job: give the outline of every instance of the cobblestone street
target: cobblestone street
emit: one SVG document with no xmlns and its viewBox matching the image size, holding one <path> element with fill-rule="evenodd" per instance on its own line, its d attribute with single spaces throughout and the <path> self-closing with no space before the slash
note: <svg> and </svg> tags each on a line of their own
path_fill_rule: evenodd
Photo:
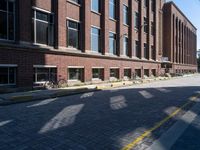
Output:
<svg viewBox="0 0 200 150">
<path fill-rule="evenodd" d="M 139 136 L 145 131 L 152 127 L 158 122 L 167 116 L 175 110 L 187 102 L 189 98 L 199 92 L 200 75 L 190 77 L 181 78 L 164 81 L 160 81 L 139 85 L 132 87 L 121 88 L 97 92 L 93 92 L 54 99 L 48 99 L 41 101 L 5 106 L 0 107 L 0 150 L 120 150 Z M 152 135 L 144 140 L 142 146 L 147 145 L 151 145 L 153 141 L 161 136 L 178 118 L 174 117 L 168 122 L 152 133 Z M 140 145 L 139 146 L 132 149 L 141 149 Z M 190 108 L 189 105 L 185 110 Z"/>
</svg>

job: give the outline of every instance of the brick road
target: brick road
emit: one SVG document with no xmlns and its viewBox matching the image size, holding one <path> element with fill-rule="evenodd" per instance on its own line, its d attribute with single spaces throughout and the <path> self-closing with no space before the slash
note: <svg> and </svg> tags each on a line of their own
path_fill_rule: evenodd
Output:
<svg viewBox="0 0 200 150">
<path fill-rule="evenodd" d="M 131 142 L 144 131 L 154 126 L 159 121 L 166 117 L 170 113 L 185 103 L 189 97 L 199 90 L 200 76 L 193 76 L 184 78 L 165 81 L 161 81 L 130 87 L 82 94 L 54 99 L 49 99 L 41 101 L 26 103 L 0 107 L 0 150 L 119 150 Z M 176 117 L 164 125 L 143 142 L 143 145 L 149 145 L 172 125 L 176 121 Z"/>
</svg>

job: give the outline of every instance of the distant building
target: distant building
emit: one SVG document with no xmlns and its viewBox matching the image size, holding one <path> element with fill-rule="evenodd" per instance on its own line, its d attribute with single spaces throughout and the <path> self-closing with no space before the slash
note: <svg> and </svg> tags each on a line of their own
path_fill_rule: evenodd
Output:
<svg viewBox="0 0 200 150">
<path fill-rule="evenodd" d="M 167 2 L 169 3 L 165 3 L 163 11 L 163 21 L 164 19 L 163 26 L 163 38 L 163 49 L 164 47 L 163 53 L 163 57 L 168 57 L 170 63 L 168 63 L 168 68 L 169 72 L 174 73 L 182 73 L 193 72 L 198 69 L 197 68 L 196 52 L 197 48 L 197 42 L 196 44 L 197 39 L 196 34 L 197 30 L 193 24 L 190 21 L 176 5 L 172 2 Z"/>
<path fill-rule="evenodd" d="M 198 50 L 197 51 L 197 58 L 200 58 L 200 49 Z"/>
</svg>

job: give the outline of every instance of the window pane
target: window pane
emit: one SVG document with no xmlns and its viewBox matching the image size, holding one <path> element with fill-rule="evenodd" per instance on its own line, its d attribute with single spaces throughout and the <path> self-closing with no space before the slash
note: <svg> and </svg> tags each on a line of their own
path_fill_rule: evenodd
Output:
<svg viewBox="0 0 200 150">
<path fill-rule="evenodd" d="M 3 39 L 7 39 L 7 14 L 5 12 L 1 12 L 0 10 L 0 38 Z"/>
<path fill-rule="evenodd" d="M 135 41 L 135 51 L 136 57 L 140 57 L 140 52 L 139 45 L 139 41 Z"/>
<path fill-rule="evenodd" d="M 124 5 L 123 8 L 123 14 L 124 20 L 123 18 L 124 24 L 128 25 L 128 7 Z"/>
<path fill-rule="evenodd" d="M 14 16 L 11 12 L 9 15 L 9 40 L 14 40 Z"/>
<path fill-rule="evenodd" d="M 138 29 L 139 29 L 139 13 L 137 12 L 135 12 L 135 28 Z"/>
<path fill-rule="evenodd" d="M 8 84 L 8 68 L 0 68 L 0 84 Z"/>
<path fill-rule="evenodd" d="M 96 52 L 100 52 L 100 39 L 99 35 L 100 33 L 99 29 L 95 28 L 92 28 L 91 35 L 91 47 L 92 51 Z"/>
<path fill-rule="evenodd" d="M 48 44 L 48 24 L 47 23 L 39 22 L 41 21 L 36 21 L 36 43 L 47 44 Z"/>
<path fill-rule="evenodd" d="M 6 11 L 7 9 L 7 1 L 5 0 L 0 0 L 0 10 L 2 10 Z"/>
<path fill-rule="evenodd" d="M 78 48 L 79 44 L 79 33 L 78 28 L 79 30 L 79 24 L 77 22 L 69 21 L 68 22 L 68 36 L 67 38 L 68 42 L 67 40 L 68 46 L 69 47 L 71 47 Z"/>
<path fill-rule="evenodd" d="M 55 81 L 57 81 L 57 69 L 55 68 L 50 68 L 50 73 L 49 77 L 50 75 L 50 80 Z"/>
<path fill-rule="evenodd" d="M 100 3 L 99 5 L 99 0 L 92 0 L 92 10 L 98 12 L 99 12 L 99 7 Z"/>
<path fill-rule="evenodd" d="M 68 31 L 68 46 L 71 47 L 78 48 L 78 31 L 77 31 L 70 29 Z"/>
<path fill-rule="evenodd" d="M 16 68 L 9 68 L 9 84 L 13 84 L 16 83 L 16 78 L 15 80 L 16 72 Z"/>
<path fill-rule="evenodd" d="M 9 12 L 12 12 L 13 14 L 14 10 L 14 3 L 12 2 L 8 2 L 8 6 Z"/>
<path fill-rule="evenodd" d="M 129 54 L 128 49 L 128 38 L 126 37 L 124 37 L 124 55 L 128 56 L 128 52 Z"/>
<path fill-rule="evenodd" d="M 37 76 L 35 83 L 36 82 L 40 82 L 53 81 L 57 81 L 57 69 L 55 68 L 35 68 L 35 75 L 33 76 Z"/>
<path fill-rule="evenodd" d="M 110 77 L 119 78 L 119 69 L 110 69 Z"/>
<path fill-rule="evenodd" d="M 144 47 L 144 58 L 148 59 L 148 46 L 145 42 Z"/>
<path fill-rule="evenodd" d="M 130 79 L 131 77 L 131 69 L 124 69 L 124 77 L 126 77 Z"/>
<path fill-rule="evenodd" d="M 74 2 L 78 4 L 79 4 L 79 0 L 71 0 Z"/>
<path fill-rule="evenodd" d="M 69 80 L 78 80 L 82 81 L 83 77 L 83 69 L 77 68 L 70 68 L 69 71 Z"/>
<path fill-rule="evenodd" d="M 97 69 L 99 68 L 96 69 L 92 69 L 92 75 L 94 79 L 99 79 L 103 80 L 103 69 Z"/>
<path fill-rule="evenodd" d="M 116 35 L 114 33 L 110 33 L 109 36 L 109 52 L 112 54 L 116 55 Z"/>
<path fill-rule="evenodd" d="M 116 5 L 115 6 L 116 2 L 115 0 L 109 0 L 109 14 L 110 18 L 115 19 L 116 19 L 116 14 L 114 13 L 116 13 L 115 9 Z"/>
<path fill-rule="evenodd" d="M 48 14 L 43 12 L 37 11 L 36 12 L 36 19 L 37 19 L 48 22 L 49 21 L 48 16 Z"/>
</svg>

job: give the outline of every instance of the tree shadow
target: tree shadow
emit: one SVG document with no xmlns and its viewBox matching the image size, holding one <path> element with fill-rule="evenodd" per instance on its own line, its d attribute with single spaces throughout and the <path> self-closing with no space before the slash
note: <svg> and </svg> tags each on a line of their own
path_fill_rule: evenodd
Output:
<svg viewBox="0 0 200 150">
<path fill-rule="evenodd" d="M 37 102 L 33 102 L 11 106 L 1 107 L 0 112 L 0 122 L 8 120 L 13 120 L 0 127 L 1 138 L 0 139 L 0 145 L 5 145 L 3 149 L 9 149 L 9 146 L 18 149 L 23 147 L 29 149 L 53 149 L 66 150 L 71 149 L 75 150 L 88 149 L 92 149 L 115 150 L 120 149 L 131 142 L 147 129 L 149 129 L 162 119 L 169 115 L 165 112 L 170 108 L 182 106 L 194 92 L 199 90 L 199 87 L 192 86 L 190 87 L 178 87 L 148 88 L 133 88 L 114 90 L 110 90 L 91 93 L 82 94 Z M 167 128 L 167 126 L 151 134 L 156 140 Z M 172 119 L 172 122 L 167 124 L 170 125 L 177 120 Z M 189 108 L 185 108 L 186 112 Z"/>
</svg>

